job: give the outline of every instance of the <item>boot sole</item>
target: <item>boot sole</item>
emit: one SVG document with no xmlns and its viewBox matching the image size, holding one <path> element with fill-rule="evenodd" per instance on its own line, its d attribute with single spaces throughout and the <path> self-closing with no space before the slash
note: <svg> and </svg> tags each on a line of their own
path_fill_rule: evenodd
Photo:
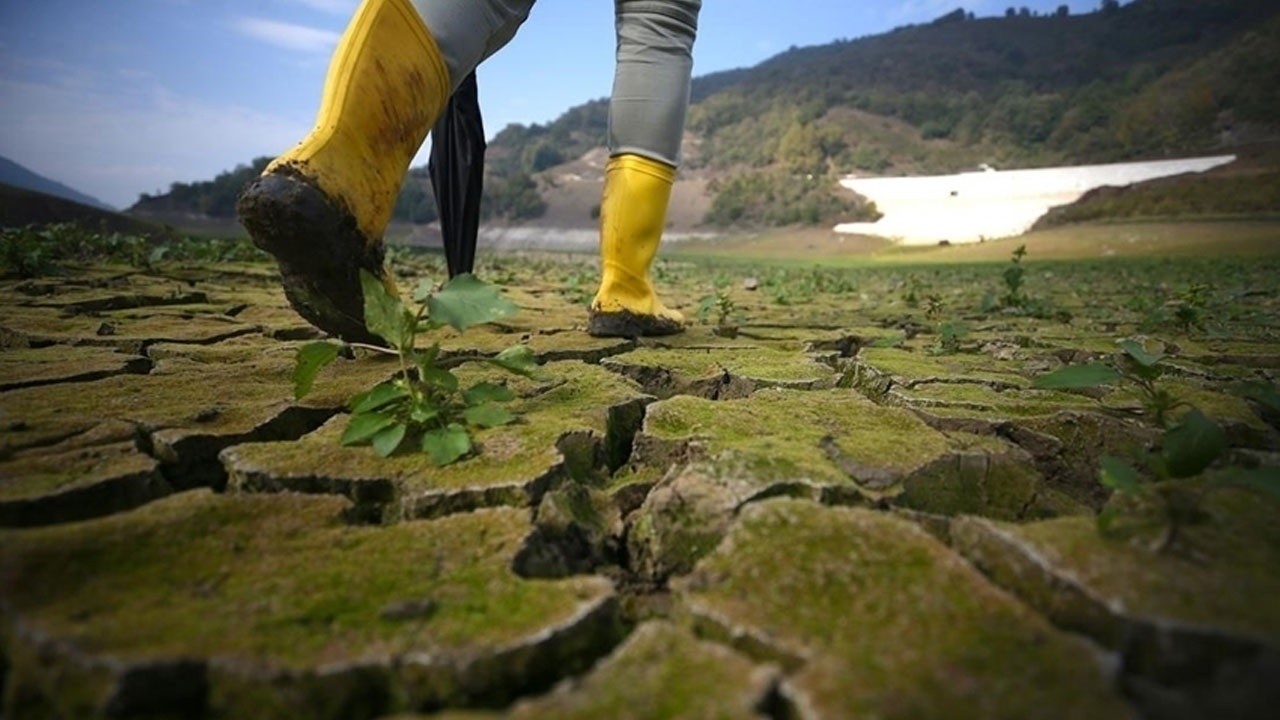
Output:
<svg viewBox="0 0 1280 720">
<path fill-rule="evenodd" d="M 600 312 L 589 310 L 588 334 L 595 337 L 616 337 L 629 338 L 663 336 L 678 334 L 684 332 L 684 325 L 671 319 L 652 315 L 643 315 L 624 310 L 616 312 Z"/>
<path fill-rule="evenodd" d="M 363 320 L 363 295 L 358 270 L 363 269 L 379 277 L 383 275 L 384 252 L 381 243 L 371 243 L 361 234 L 351 213 L 304 178 L 288 174 L 273 173 L 258 177 L 246 186 L 237 201 L 237 212 L 255 245 L 274 256 L 278 263 L 286 296 L 293 307 L 302 317 L 319 329 L 348 341 L 384 345 L 384 341 L 369 332 Z"/>
</svg>

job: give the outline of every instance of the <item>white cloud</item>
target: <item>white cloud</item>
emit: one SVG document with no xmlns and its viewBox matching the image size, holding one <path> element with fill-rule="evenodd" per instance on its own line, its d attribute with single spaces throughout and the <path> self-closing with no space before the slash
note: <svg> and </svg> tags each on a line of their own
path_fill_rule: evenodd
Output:
<svg viewBox="0 0 1280 720">
<path fill-rule="evenodd" d="M 332 49 L 339 38 L 339 33 L 332 31 L 297 24 L 259 18 L 244 17 L 236 21 L 234 29 L 245 35 L 285 49 L 306 52 L 326 52 Z"/>
<path fill-rule="evenodd" d="M 141 192 L 167 191 L 171 182 L 205 180 L 257 156 L 278 154 L 299 140 L 309 127 L 309 120 L 280 117 L 239 106 L 215 104 L 173 93 L 154 83 L 134 85 L 121 91 L 120 83 L 99 82 L 97 90 L 80 85 L 40 84 L 0 79 L 0 105 L 12 109 L 0 115 L 0 154 L 31 169 L 118 207 L 131 206 Z"/>
<path fill-rule="evenodd" d="M 295 4 L 301 5 L 311 9 L 334 14 L 350 14 L 354 9 L 356 4 L 355 0 L 289 0 Z"/>
</svg>

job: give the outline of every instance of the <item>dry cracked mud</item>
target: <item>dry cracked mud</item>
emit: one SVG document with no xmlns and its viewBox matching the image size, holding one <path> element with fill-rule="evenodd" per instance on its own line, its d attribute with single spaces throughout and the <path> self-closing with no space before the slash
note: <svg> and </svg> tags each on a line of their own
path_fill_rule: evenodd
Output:
<svg viewBox="0 0 1280 720">
<path fill-rule="evenodd" d="M 1166 552 L 1151 548 L 1159 527 L 1103 535 L 1096 519 L 1101 510 L 1144 518 L 1144 496 L 1116 497 L 1097 478 L 1103 455 L 1132 456 L 1160 438 L 1131 391 L 1040 391 L 1031 381 L 1066 364 L 1111 359 L 1121 338 L 1137 338 L 1170 355 L 1164 386 L 1220 423 L 1231 449 L 1222 461 L 1256 469 L 1280 466 L 1276 410 L 1235 391 L 1243 380 L 1274 384 L 1280 340 L 1274 260 L 1234 269 L 1211 328 L 1157 326 L 1094 266 L 1059 266 L 1034 276 L 1058 314 L 978 312 L 983 284 L 997 285 L 1000 269 L 750 270 L 760 289 L 748 291 L 724 269 L 663 262 L 657 276 L 665 297 L 690 314 L 713 287 L 731 287 L 740 317 L 731 333 L 704 320 L 676 338 L 613 340 L 587 337 L 579 280 L 590 267 L 572 256 L 507 256 L 480 266 L 522 310 L 503 324 L 429 337 L 460 376 L 509 384 L 518 422 L 476 433 L 476 452 L 445 468 L 414 452 L 379 458 L 367 447 L 342 447 L 348 398 L 393 375 L 395 362 L 357 351 L 326 368 L 305 400 L 293 399 L 294 351 L 319 335 L 291 312 L 267 265 L 84 267 L 57 277 L 0 283 L 0 717 L 121 718 L 952 718 L 1263 718 L 1280 699 L 1280 505 L 1237 487 L 1206 492 L 1197 519 Z M 530 345 L 542 367 L 534 379 L 512 378 L 479 361 L 516 342 Z M 918 307 L 927 283 L 965 326 L 946 341 L 936 310 Z M 443 275 L 438 257 L 400 257 L 401 279 Z M 1162 269 L 1161 283 L 1189 282 L 1205 270 L 1189 261 Z"/>
</svg>

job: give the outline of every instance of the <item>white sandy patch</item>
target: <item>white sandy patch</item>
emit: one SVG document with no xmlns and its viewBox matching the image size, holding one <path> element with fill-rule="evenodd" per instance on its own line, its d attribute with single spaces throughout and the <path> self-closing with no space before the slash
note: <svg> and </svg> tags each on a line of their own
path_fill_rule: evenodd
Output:
<svg viewBox="0 0 1280 720">
<path fill-rule="evenodd" d="M 942 176 L 887 178 L 844 177 L 840 184 L 874 201 L 883 217 L 875 223 L 846 223 L 835 226 L 835 232 L 887 237 L 907 245 L 926 245 L 941 242 L 964 243 L 1023 234 L 1052 206 L 1069 204 L 1088 191 L 1103 186 L 1125 186 L 1137 182 L 1191 172 L 1201 172 L 1236 160 L 1234 155 L 1173 160 L 1000 171 L 991 170 Z"/>
</svg>

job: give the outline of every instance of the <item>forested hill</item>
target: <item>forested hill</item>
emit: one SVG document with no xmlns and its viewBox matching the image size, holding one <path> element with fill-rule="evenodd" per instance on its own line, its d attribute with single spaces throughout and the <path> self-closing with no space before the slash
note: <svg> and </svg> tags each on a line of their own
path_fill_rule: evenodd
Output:
<svg viewBox="0 0 1280 720">
<path fill-rule="evenodd" d="M 715 224 L 776 224 L 844 219 L 860 210 L 837 194 L 835 178 L 846 172 L 901 174 L 954 171 L 985 163 L 1008 167 L 1189 155 L 1280 137 L 1280 1 L 1264 0 L 1104 0 L 1096 12 L 1071 16 L 1064 5 L 1057 13 L 1039 16 L 1013 8 L 999 17 L 977 18 L 960 8 L 931 22 L 873 36 L 790 50 L 756 66 L 698 77 L 694 82 L 688 127 L 686 173 L 708 176 L 714 199 L 707 220 Z M 517 220 L 542 211 L 539 174 L 604 144 L 608 103 L 597 100 L 573 108 L 546 125 L 510 125 L 488 144 L 485 213 Z M 205 184 L 177 186 L 166 196 L 143 198 L 139 205 L 213 213 L 229 212 L 239 170 L 252 172 L 257 162 Z M 424 171 L 412 171 L 396 211 L 399 219 L 420 221 L 435 218 Z"/>
<path fill-rule="evenodd" d="M 883 35 L 788 51 L 744 72 L 731 73 L 729 83 L 708 77 L 697 88 L 691 128 L 712 140 L 726 140 L 704 150 L 708 163 L 722 164 L 743 153 L 736 142 L 751 126 L 780 120 L 779 113 L 800 124 L 817 121 L 833 109 L 855 109 L 908 122 L 927 139 L 950 139 L 964 145 L 987 143 L 1029 160 L 1092 160 L 1199 150 L 1215 141 L 1219 113 L 1234 111 L 1236 121 L 1266 123 L 1280 118 L 1280 50 L 1275 19 L 1280 8 L 1276 0 L 1141 0 L 1084 15 L 1033 16 L 1015 11 L 1002 18 L 972 19 L 960 9 L 927 25 L 905 27 Z M 918 160 L 945 165 L 947 160 L 925 155 Z M 766 160 L 761 152 L 748 161 Z M 890 163 L 908 160 L 890 155 Z"/>
</svg>

